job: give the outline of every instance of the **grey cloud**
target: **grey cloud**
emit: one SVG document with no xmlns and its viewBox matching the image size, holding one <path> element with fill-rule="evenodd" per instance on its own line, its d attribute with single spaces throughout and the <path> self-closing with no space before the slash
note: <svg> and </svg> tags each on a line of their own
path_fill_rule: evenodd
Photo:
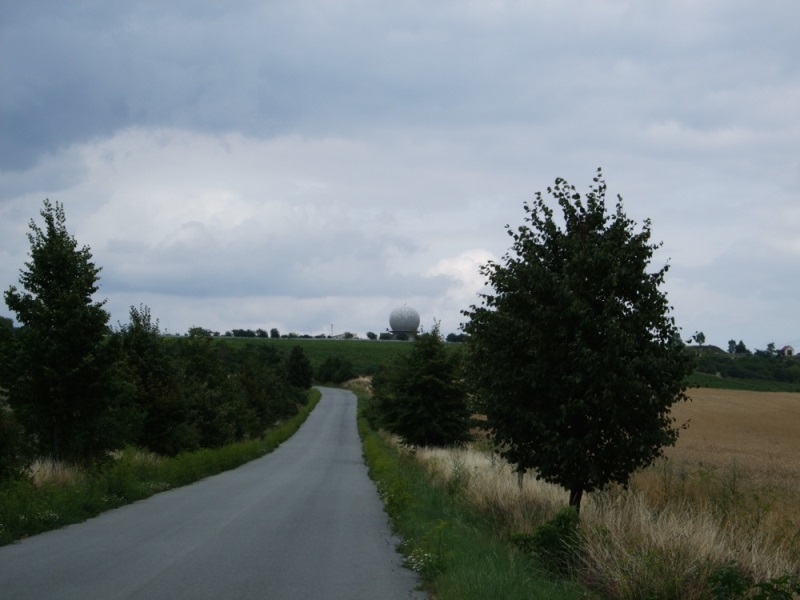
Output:
<svg viewBox="0 0 800 600">
<path fill-rule="evenodd" d="M 751 75 L 797 69 L 786 44 L 797 46 L 787 13 L 775 28 L 774 10 L 760 6 L 756 12 L 697 10 L 695 15 L 639 8 L 623 3 L 624 10 L 588 9 L 566 2 L 559 10 L 493 9 L 481 3 L 407 3 L 399 5 L 305 2 L 218 5 L 192 2 L 69 5 L 32 3 L 28 9 L 3 8 L 0 83 L 6 92 L 0 110 L 4 135 L 0 144 L 0 164 L 7 168 L 27 167 L 43 152 L 135 124 L 274 135 L 295 130 L 322 133 L 352 131 L 390 123 L 445 126 L 508 123 L 590 122 L 637 113 L 649 121 L 676 117 L 692 126 L 725 115 L 723 95 L 739 89 L 742 68 Z M 725 36 L 742 29 L 751 36 L 739 50 L 716 51 L 715 44 L 729 43 Z M 705 101 L 696 94 L 698 82 L 714 92 Z M 679 19 L 688 36 L 676 39 L 673 27 Z M 748 22 L 725 23 L 723 16 Z"/>
<path fill-rule="evenodd" d="M 291 296 L 302 298 L 357 295 L 361 297 L 396 296 L 410 290 L 419 295 L 442 295 L 453 282 L 447 277 L 391 272 L 387 266 L 387 252 L 406 252 L 408 247 L 402 238 L 384 234 L 381 239 L 369 238 L 358 232 L 326 230 L 309 237 L 300 232 L 290 236 L 267 236 L 263 239 L 248 237 L 238 240 L 219 240 L 199 222 L 183 224 L 169 242 L 153 246 L 129 240 L 112 240 L 97 256 L 110 265 L 104 271 L 104 286 L 109 292 L 136 291 L 184 296 L 231 298 L 255 295 Z"/>
<path fill-rule="evenodd" d="M 796 228 L 787 217 L 763 218 L 760 213 L 783 215 L 798 203 L 800 114 L 799 3 L 783 0 L 764 4 L 711 0 L 703 3 L 583 2 L 333 2 L 310 0 L 223 3 L 210 1 L 65 3 L 32 0 L 0 4 L 0 273 L 11 280 L 23 262 L 26 222 L 36 216 L 43 196 L 64 200 L 79 241 L 91 244 L 113 298 L 174 295 L 174 306 L 210 310 L 195 294 L 228 299 L 238 308 L 248 295 L 309 297 L 302 306 L 326 315 L 344 314 L 325 298 L 414 296 L 429 299 L 453 289 L 451 279 L 424 277 L 432 265 L 474 247 L 501 256 L 509 244 L 502 226 L 520 224 L 521 203 L 562 175 L 583 190 L 599 165 L 635 220 L 653 217 L 654 234 L 674 261 L 671 275 L 693 291 L 708 283 L 723 296 L 750 298 L 752 289 L 764 289 L 763 299 L 797 297 L 792 275 Z M 678 307 L 688 326 L 710 331 L 714 313 Z M 752 243 L 754 232 L 787 238 L 783 257 Z M 233 218 L 215 224 L 215 210 Z M 781 300 L 779 311 L 794 315 L 793 308 Z M 193 203 L 205 197 L 208 215 Z M 727 306 L 725 320 L 741 305 Z"/>
</svg>

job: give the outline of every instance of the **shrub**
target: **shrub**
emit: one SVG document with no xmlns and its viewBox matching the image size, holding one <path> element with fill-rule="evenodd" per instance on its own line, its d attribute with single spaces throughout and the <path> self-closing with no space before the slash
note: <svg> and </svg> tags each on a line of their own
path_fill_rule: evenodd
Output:
<svg viewBox="0 0 800 600">
<path fill-rule="evenodd" d="M 536 528 L 532 534 L 517 534 L 512 537 L 512 541 L 521 549 L 536 556 L 544 568 L 559 576 L 565 577 L 571 574 L 576 564 L 580 548 L 578 529 L 579 523 L 579 516 L 574 507 L 565 507 L 551 521 Z"/>
</svg>

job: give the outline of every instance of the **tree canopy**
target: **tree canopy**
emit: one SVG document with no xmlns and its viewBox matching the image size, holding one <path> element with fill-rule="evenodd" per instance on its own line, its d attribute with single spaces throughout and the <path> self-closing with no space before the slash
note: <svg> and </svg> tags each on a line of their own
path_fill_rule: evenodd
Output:
<svg viewBox="0 0 800 600">
<path fill-rule="evenodd" d="M 466 390 L 457 357 L 448 351 L 437 324 L 431 331 L 415 337 L 410 352 L 399 356 L 391 367 L 380 370 L 373 378 L 373 388 L 379 422 L 388 430 L 400 436 L 405 444 L 420 446 L 444 446 L 465 444 L 470 438 L 471 413 L 468 407 Z"/>
<path fill-rule="evenodd" d="M 30 220 L 30 260 L 20 274 L 21 291 L 12 285 L 3 295 L 7 304 L 22 325 L 9 388 L 9 403 L 28 432 L 38 437 L 41 452 L 78 460 L 91 458 L 114 444 L 114 436 L 108 418 L 115 409 L 112 403 L 110 388 L 110 353 L 103 352 L 104 338 L 108 332 L 109 315 L 103 308 L 104 302 L 92 299 L 98 288 L 100 267 L 95 266 L 88 246 L 80 247 L 67 230 L 63 204 L 45 201 L 41 214 L 44 226 Z"/>
<path fill-rule="evenodd" d="M 490 262 L 481 269 L 492 291 L 481 295 L 482 304 L 463 312 L 469 320 L 463 325 L 476 389 L 492 441 L 501 454 L 521 470 L 533 470 L 536 476 L 565 487 L 570 493 L 570 505 L 579 508 L 583 494 L 615 481 L 626 485 L 632 472 L 651 463 L 679 435 L 669 411 L 672 404 L 685 399 L 683 379 L 692 369 L 692 359 L 680 339 L 665 293 L 659 290 L 669 266 L 647 271 L 658 244 L 652 244 L 649 219 L 639 231 L 625 213 L 620 197 L 612 214 L 606 210 L 606 185 L 600 169 L 585 197 L 560 177 L 547 192 L 562 210 L 560 220 L 539 192 L 532 203 L 524 203 L 525 223 L 516 229 L 505 227 L 513 243 L 501 262 Z"/>
<path fill-rule="evenodd" d="M 290 384 L 301 389 L 307 389 L 311 387 L 313 378 L 313 368 L 310 361 L 300 345 L 295 345 L 292 349 L 287 359 L 286 366 L 287 377 Z"/>
</svg>

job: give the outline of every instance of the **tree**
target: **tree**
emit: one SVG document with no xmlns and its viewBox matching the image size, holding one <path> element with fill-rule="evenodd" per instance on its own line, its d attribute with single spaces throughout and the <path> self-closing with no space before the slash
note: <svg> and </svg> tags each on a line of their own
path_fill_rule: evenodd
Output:
<svg viewBox="0 0 800 600">
<path fill-rule="evenodd" d="M 30 260 L 20 272 L 20 283 L 24 291 L 12 286 L 3 294 L 8 307 L 15 312 L 22 327 L 16 359 L 13 366 L 14 375 L 9 387 L 9 403 L 28 433 L 37 436 L 40 451 L 58 458 L 86 460 L 99 456 L 120 443 L 114 426 L 121 422 L 111 391 L 111 364 L 114 358 L 103 348 L 109 315 L 103 308 L 104 302 L 91 299 L 97 291 L 100 268 L 94 265 L 89 246 L 79 248 L 76 240 L 67 232 L 64 205 L 46 200 L 40 213 L 44 220 L 42 227 L 30 220 Z"/>
<path fill-rule="evenodd" d="M 272 339 L 276 339 L 280 338 L 280 334 L 278 329 L 276 328 L 271 328 L 270 333 L 270 338 Z"/>
<path fill-rule="evenodd" d="M 377 334 L 371 331 L 370 331 L 366 333 L 367 338 L 370 340 L 377 340 L 378 338 Z"/>
<path fill-rule="evenodd" d="M 736 347 L 737 345 L 735 340 L 731 338 L 728 343 L 728 353 L 733 354 L 737 353 L 736 352 Z"/>
<path fill-rule="evenodd" d="M 351 361 L 346 358 L 339 356 L 332 356 L 325 359 L 318 368 L 316 379 L 321 382 L 340 383 L 353 379 L 356 375 L 354 367 Z"/>
<path fill-rule="evenodd" d="M 15 339 L 15 332 L 12 319 L 0 316 L 0 484 L 6 479 L 10 479 L 23 475 L 30 462 L 30 444 L 24 430 L 15 417 L 7 401 L 5 388 L 9 383 L 12 373 L 10 368 L 16 352 Z"/>
<path fill-rule="evenodd" d="M 15 330 L 12 319 L 0 316 L 0 390 L 7 385 L 10 377 L 9 369 L 13 358 L 16 352 L 15 345 Z"/>
<path fill-rule="evenodd" d="M 489 262 L 481 270 L 493 292 L 481 294 L 482 304 L 462 313 L 470 319 L 462 327 L 469 336 L 467 344 L 478 397 L 493 444 L 521 472 L 534 469 L 537 477 L 569 489 L 569 504 L 579 510 L 583 494 L 614 482 L 626 485 L 632 472 L 649 464 L 678 439 L 669 410 L 674 403 L 685 399 L 683 379 L 692 369 L 693 360 L 681 341 L 665 295 L 660 289 L 669 265 L 648 273 L 649 264 L 658 245 L 650 243 L 650 220 L 646 220 L 640 232 L 625 214 L 619 197 L 614 214 L 606 214 L 606 184 L 599 169 L 593 185 L 584 198 L 562 178 L 547 190 L 560 207 L 564 219 L 559 223 L 539 192 L 532 204 L 525 203 L 525 222 L 515 231 L 506 227 L 513 244 L 501 263 Z"/>
<path fill-rule="evenodd" d="M 700 347 L 702 347 L 706 340 L 704 333 L 701 331 L 694 333 L 694 339 Z"/>
<path fill-rule="evenodd" d="M 750 352 L 747 348 L 743 341 L 740 340 L 735 346 L 735 354 L 741 354 L 746 355 L 750 354 Z"/>
<path fill-rule="evenodd" d="M 286 375 L 289 383 L 293 386 L 303 389 L 307 389 L 311 387 L 313 375 L 313 369 L 310 361 L 307 357 L 301 346 L 295 345 L 292 349 L 288 357 L 286 364 Z"/>
<path fill-rule="evenodd" d="M 405 444 L 417 446 L 439 446 L 462 445 L 470 440 L 471 413 L 468 407 L 466 390 L 456 357 L 448 351 L 437 324 L 430 332 L 416 336 L 408 353 L 400 356 L 392 367 L 382 370 L 373 381 L 375 408 L 381 423 L 386 429 L 400 436 Z"/>
<path fill-rule="evenodd" d="M 174 358 L 169 354 L 161 333 L 158 320 L 152 318 L 149 307 L 142 305 L 138 307 L 130 306 L 129 324 L 121 325 L 114 336 L 119 346 L 129 380 L 135 388 L 136 403 L 142 413 L 140 427 L 135 443 L 159 454 L 175 455 L 180 451 L 194 447 L 192 443 L 186 445 L 186 439 L 195 437 L 186 435 L 187 423 L 190 419 L 191 410 L 184 399 Z M 198 334 L 203 328 L 199 328 L 194 330 Z"/>
<path fill-rule="evenodd" d="M 30 444 L 23 428 L 17 421 L 12 411 L 8 405 L 2 388 L 0 388 L 0 485 L 4 481 L 22 476 L 30 463 L 29 449 Z"/>
</svg>

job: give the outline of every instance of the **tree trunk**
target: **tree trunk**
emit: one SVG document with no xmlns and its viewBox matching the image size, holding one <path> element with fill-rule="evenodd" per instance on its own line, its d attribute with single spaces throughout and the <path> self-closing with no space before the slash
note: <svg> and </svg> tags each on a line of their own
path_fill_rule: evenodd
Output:
<svg viewBox="0 0 800 600">
<path fill-rule="evenodd" d="M 569 506 L 575 507 L 576 512 L 579 514 L 580 510 L 580 506 L 584 490 L 582 487 L 578 487 L 570 489 Z"/>
</svg>

